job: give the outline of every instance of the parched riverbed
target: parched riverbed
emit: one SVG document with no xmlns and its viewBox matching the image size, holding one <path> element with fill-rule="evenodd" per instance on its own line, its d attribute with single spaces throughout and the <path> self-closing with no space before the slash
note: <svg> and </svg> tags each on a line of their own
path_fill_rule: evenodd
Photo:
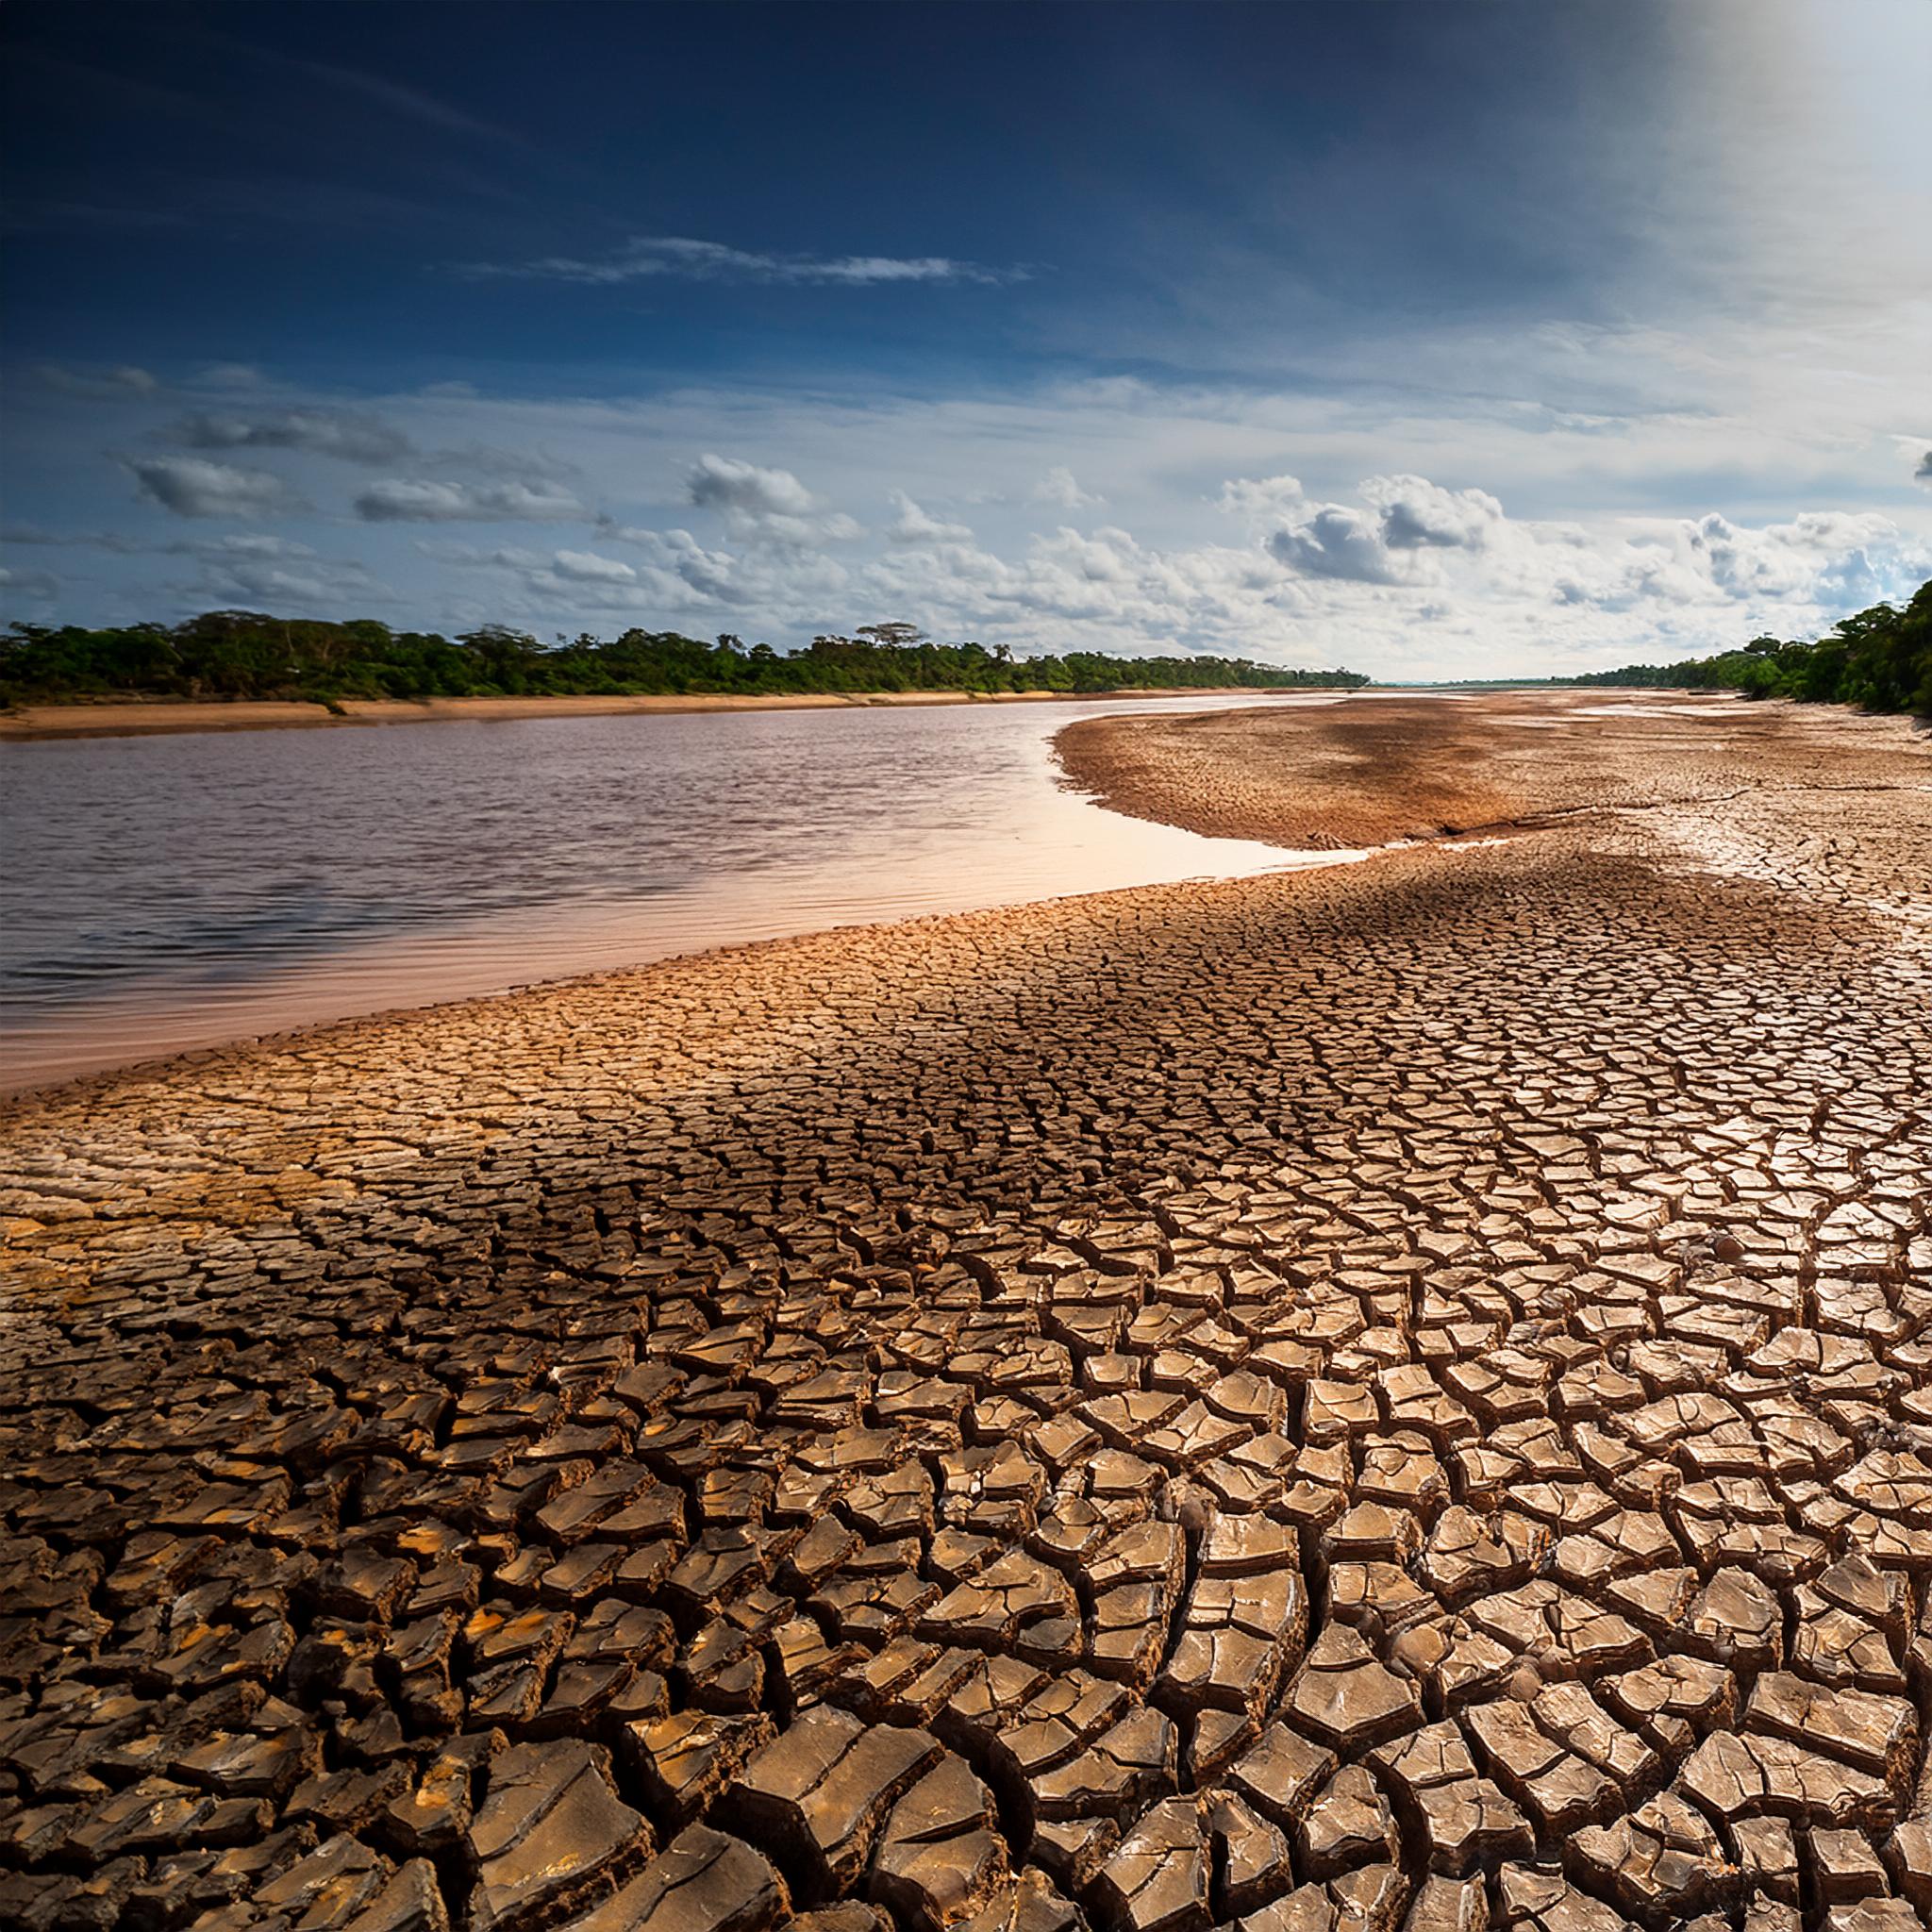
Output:
<svg viewBox="0 0 1932 1932">
<path fill-rule="evenodd" d="M 105 1076 L 6 1108 L 0 1918 L 90 1924 L 693 1932 L 1069 1932 L 1524 1927 L 1915 1925 L 1932 1898 L 1932 761 L 1909 724 L 1817 709 L 1592 701 L 1573 692 L 1081 724 L 1059 745 L 1072 774 L 1127 811 L 1293 847 L 1414 841 L 1356 866 L 1097 895 L 755 945 Z"/>
</svg>

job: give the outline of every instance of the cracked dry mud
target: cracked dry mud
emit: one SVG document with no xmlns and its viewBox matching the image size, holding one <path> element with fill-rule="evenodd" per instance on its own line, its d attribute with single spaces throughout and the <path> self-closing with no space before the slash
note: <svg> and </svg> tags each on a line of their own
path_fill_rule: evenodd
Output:
<svg viewBox="0 0 1932 1932">
<path fill-rule="evenodd" d="M 1484 821 L 1562 814 L 1507 843 L 1411 848 L 1327 873 L 1127 893 L 774 944 L 202 1057 L 13 1103 L 6 1125 L 5 1540 L 0 1545 L 0 1918 L 32 1926 L 657 1932 L 1207 1932 L 1912 1925 L 1932 1910 L 1932 771 L 1907 725 L 1772 708 L 1679 719 L 1521 697 L 1409 708 L 1433 824 L 1457 786 Z M 1390 714 L 1357 705 L 1318 713 L 1080 727 L 1067 758 L 1131 808 L 1312 843 L 1383 813 L 1371 756 Z M 1324 796 L 1278 774 L 1328 756 Z"/>
</svg>

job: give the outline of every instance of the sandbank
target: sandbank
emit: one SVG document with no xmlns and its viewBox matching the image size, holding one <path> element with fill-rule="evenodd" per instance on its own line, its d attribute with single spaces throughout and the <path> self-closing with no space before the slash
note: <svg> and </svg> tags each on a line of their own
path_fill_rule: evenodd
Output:
<svg viewBox="0 0 1932 1932">
<path fill-rule="evenodd" d="M 987 693 L 954 691 L 786 694 L 716 694 L 438 698 L 416 701 L 343 700 L 337 708 L 299 701 L 146 701 L 28 705 L 0 712 L 0 741 L 285 728 L 319 728 L 440 722 L 487 723 L 515 720 L 596 716 L 1055 702 L 1087 702 L 1224 695 L 1221 691 L 1174 689 L 1092 694 L 1045 691 Z"/>
</svg>

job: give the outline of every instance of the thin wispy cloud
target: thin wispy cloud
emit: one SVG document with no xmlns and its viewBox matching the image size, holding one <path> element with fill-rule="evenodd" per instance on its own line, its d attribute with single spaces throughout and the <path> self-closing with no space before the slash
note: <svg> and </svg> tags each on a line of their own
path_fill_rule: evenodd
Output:
<svg viewBox="0 0 1932 1932">
<path fill-rule="evenodd" d="M 189 217 L 177 209 L 147 208 L 123 205 L 42 199 L 15 195 L 0 214 L 0 233 L 23 236 L 125 231 L 170 230 L 190 226 Z"/>
<path fill-rule="evenodd" d="M 599 287 L 661 277 L 704 282 L 839 285 L 859 287 L 929 283 L 1002 284 L 1027 279 L 1030 271 L 1019 266 L 995 267 L 948 257 L 831 256 L 747 250 L 709 241 L 681 237 L 633 237 L 619 249 L 595 257 L 553 256 L 518 263 L 460 263 L 455 272 L 467 277 L 561 281 Z"/>
<path fill-rule="evenodd" d="M 37 603 L 48 601 L 58 594 L 59 588 L 58 580 L 47 573 L 30 570 L 22 571 L 0 565 L 0 595 L 30 599 Z"/>
<path fill-rule="evenodd" d="M 422 87 L 389 75 L 275 47 L 259 34 L 232 34 L 208 25 L 191 29 L 184 38 L 203 52 L 226 56 L 252 66 L 275 70 L 314 85 L 359 97 L 392 116 L 440 131 L 523 146 L 527 144 L 522 136 L 497 123 L 470 112 Z"/>
<path fill-rule="evenodd" d="M 36 374 L 46 387 L 65 393 L 99 399 L 122 398 L 150 394 L 159 388 L 157 379 L 149 371 L 130 364 L 101 370 L 74 370 L 58 365 L 42 365 Z"/>
<path fill-rule="evenodd" d="M 344 65 L 315 60 L 302 60 L 290 62 L 314 79 L 358 94 L 390 112 L 443 130 L 522 144 L 522 138 L 500 126 L 465 112 L 424 90 Z"/>
<path fill-rule="evenodd" d="M 346 410 L 310 408 L 279 410 L 249 416 L 212 411 L 194 411 L 173 428 L 174 439 L 192 448 L 207 450 L 251 448 L 307 450 L 346 461 L 370 464 L 391 463 L 413 453 L 408 438 L 371 415 Z"/>
</svg>

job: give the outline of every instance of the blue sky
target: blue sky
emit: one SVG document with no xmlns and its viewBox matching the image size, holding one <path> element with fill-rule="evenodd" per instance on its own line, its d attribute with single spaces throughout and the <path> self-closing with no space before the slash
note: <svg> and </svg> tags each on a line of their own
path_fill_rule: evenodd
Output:
<svg viewBox="0 0 1932 1932">
<path fill-rule="evenodd" d="M 1411 675 L 1544 674 L 1814 629 L 1932 571 L 1932 161 L 1918 121 L 1932 75 L 1932 10 L 1917 0 L 1447 0 L 1289 5 L 12 5 L 0 14 L 8 258 L 0 319 L 8 393 L 0 609 L 33 620 L 167 618 L 224 606 L 452 627 L 727 630 L 785 644 L 888 617 L 1027 648 L 1202 649 Z"/>
</svg>

